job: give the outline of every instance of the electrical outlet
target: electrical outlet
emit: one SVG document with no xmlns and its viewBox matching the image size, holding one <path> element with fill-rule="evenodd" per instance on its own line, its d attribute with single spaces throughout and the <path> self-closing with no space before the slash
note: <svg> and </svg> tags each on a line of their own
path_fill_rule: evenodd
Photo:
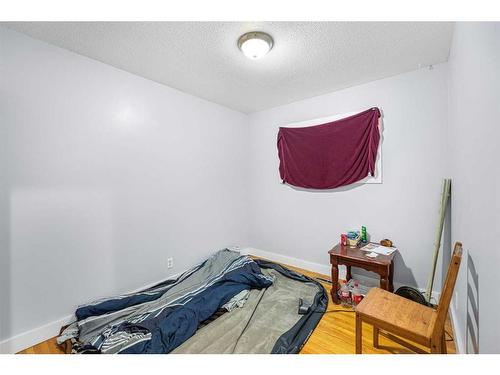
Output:
<svg viewBox="0 0 500 375">
<path fill-rule="evenodd" d="M 173 258 L 167 258 L 167 267 L 168 269 L 173 268 Z"/>
</svg>

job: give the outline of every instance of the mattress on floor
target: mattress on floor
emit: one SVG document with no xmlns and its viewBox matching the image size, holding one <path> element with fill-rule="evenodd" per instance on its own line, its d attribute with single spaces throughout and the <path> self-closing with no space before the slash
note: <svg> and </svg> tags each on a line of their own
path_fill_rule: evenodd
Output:
<svg viewBox="0 0 500 375">
<path fill-rule="evenodd" d="M 68 327 L 57 340 L 61 343 L 73 342 L 73 353 L 297 353 L 319 321 L 327 305 L 326 291 L 318 282 L 283 267 L 278 264 L 261 260 L 253 260 L 236 252 L 224 249 L 174 280 L 168 280 L 153 287 L 140 292 L 103 299 L 79 307 L 75 314 L 77 321 Z M 298 301 L 299 297 L 313 304 L 311 311 L 305 315 L 298 315 Z M 215 319 L 210 320 L 223 306 L 231 310 Z M 239 296 L 244 296 L 245 304 L 238 300 Z"/>
<path fill-rule="evenodd" d="M 298 353 L 316 326 L 326 309 L 327 297 L 321 285 L 274 263 L 257 261 L 261 266 L 263 273 L 273 278 L 273 284 L 265 289 L 255 289 L 250 291 L 247 302 L 241 307 L 226 313 L 196 332 L 196 334 L 171 352 L 175 354 L 189 354 L 202 353 L 213 354 L 236 353 L 244 354 L 255 353 L 265 354 L 272 353 Z M 298 315 L 298 301 L 301 297 L 306 303 L 313 303 L 310 313 L 306 315 Z"/>
</svg>

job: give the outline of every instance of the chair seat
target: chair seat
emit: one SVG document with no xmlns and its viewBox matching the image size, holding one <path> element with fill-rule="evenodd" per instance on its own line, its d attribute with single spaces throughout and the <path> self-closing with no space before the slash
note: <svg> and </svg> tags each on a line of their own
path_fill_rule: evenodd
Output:
<svg viewBox="0 0 500 375">
<path fill-rule="evenodd" d="M 369 323 L 375 323 L 381 328 L 397 335 L 401 334 L 422 344 L 427 345 L 430 341 L 437 315 L 435 310 L 379 288 L 372 288 L 367 295 L 356 308 L 356 313 L 360 314 L 363 320 Z"/>
</svg>

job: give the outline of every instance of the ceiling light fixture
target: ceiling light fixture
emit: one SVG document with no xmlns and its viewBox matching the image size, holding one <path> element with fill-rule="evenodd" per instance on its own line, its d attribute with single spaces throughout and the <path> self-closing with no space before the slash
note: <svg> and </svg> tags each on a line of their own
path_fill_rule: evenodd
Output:
<svg viewBox="0 0 500 375">
<path fill-rule="evenodd" d="M 269 34 L 262 32 L 256 31 L 243 34 L 238 40 L 238 46 L 245 56 L 251 59 L 258 59 L 262 57 L 268 53 L 272 48 L 274 43 L 272 38 Z"/>
</svg>

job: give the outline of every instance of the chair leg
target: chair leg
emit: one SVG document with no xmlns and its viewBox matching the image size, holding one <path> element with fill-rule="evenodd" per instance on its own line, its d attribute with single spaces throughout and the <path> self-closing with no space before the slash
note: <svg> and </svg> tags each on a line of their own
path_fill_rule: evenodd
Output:
<svg viewBox="0 0 500 375">
<path fill-rule="evenodd" d="M 357 312 L 356 315 L 356 329 L 355 348 L 355 353 L 358 354 L 362 354 L 362 321 L 361 317 Z"/>
<path fill-rule="evenodd" d="M 430 350 L 431 348 L 431 354 L 442 354 L 442 342 L 441 338 L 437 338 L 439 339 L 431 339 L 431 345 Z"/>
<path fill-rule="evenodd" d="M 373 326 L 373 347 L 375 348 L 379 348 L 379 328 L 375 326 Z"/>
<path fill-rule="evenodd" d="M 437 335 L 432 338 L 431 341 L 431 353 L 434 354 L 447 354 L 446 342 L 445 337 L 445 333 L 444 328 L 441 334 L 442 335 Z"/>
</svg>

